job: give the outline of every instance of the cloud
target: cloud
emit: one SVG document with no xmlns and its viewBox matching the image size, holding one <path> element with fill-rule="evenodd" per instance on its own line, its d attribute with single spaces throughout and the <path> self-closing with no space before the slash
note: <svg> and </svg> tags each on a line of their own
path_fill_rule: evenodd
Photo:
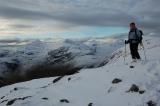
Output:
<svg viewBox="0 0 160 106">
<path fill-rule="evenodd" d="M 71 28 L 70 29 L 78 27 L 86 26 L 107 27 L 128 27 L 128 24 L 133 21 L 137 23 L 139 27 L 143 28 L 147 32 L 155 32 L 157 33 L 160 29 L 160 9 L 159 4 L 160 6 L 160 1 L 158 0 L 140 0 L 142 1 L 136 0 L 82 0 L 30 0 L 0 0 L 0 17 L 8 20 L 12 20 L 14 24 L 9 26 L 13 28 L 17 28 L 26 29 L 31 27 L 34 28 L 38 25 L 39 29 L 43 29 L 45 27 L 44 26 L 49 28 L 47 29 L 61 27 L 62 29 L 67 28 Z"/>
<path fill-rule="evenodd" d="M 9 26 L 12 28 L 17 28 L 20 29 L 18 28 L 23 29 L 33 28 L 35 26 L 29 25 L 18 24 L 14 24 Z"/>
<path fill-rule="evenodd" d="M 21 9 L 14 7 L 7 7 L 1 6 L 0 9 L 0 16 L 5 18 L 8 19 L 14 19 L 29 20 L 36 20 L 47 19 L 52 18 L 52 16 L 43 12 L 37 11 L 33 11 L 25 9 Z"/>
</svg>

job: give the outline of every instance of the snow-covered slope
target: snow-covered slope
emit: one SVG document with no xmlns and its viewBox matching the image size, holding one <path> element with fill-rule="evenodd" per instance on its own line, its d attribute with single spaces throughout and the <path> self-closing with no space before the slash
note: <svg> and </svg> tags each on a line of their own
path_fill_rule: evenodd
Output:
<svg viewBox="0 0 160 106">
<path fill-rule="evenodd" d="M 73 75 L 66 76 L 37 79 L 30 81 L 16 84 L 0 88 L 0 106 L 10 105 L 13 106 L 156 106 L 155 105 L 160 106 L 160 57 L 159 53 L 160 49 L 160 38 L 152 37 L 145 37 L 144 42 L 147 57 L 147 61 L 144 61 L 144 57 L 143 53 L 144 53 L 142 49 L 140 49 L 140 53 L 142 57 L 142 61 L 138 62 L 134 64 L 135 68 L 129 68 L 130 64 L 131 58 L 129 54 L 129 49 L 127 49 L 126 63 L 124 64 L 123 60 L 124 52 L 124 46 L 115 52 L 113 54 L 112 58 L 109 63 L 102 67 L 91 69 L 82 69 L 80 72 Z"/>
</svg>

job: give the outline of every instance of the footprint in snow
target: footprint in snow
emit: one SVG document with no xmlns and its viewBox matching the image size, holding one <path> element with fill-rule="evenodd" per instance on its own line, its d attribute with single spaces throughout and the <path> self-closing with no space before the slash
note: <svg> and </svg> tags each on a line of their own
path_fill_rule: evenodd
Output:
<svg viewBox="0 0 160 106">
<path fill-rule="evenodd" d="M 114 92 L 116 89 L 116 87 L 112 86 L 108 89 L 108 93 Z"/>
<path fill-rule="evenodd" d="M 150 72 L 154 69 L 155 69 L 155 68 L 157 65 L 158 64 L 154 62 L 150 64 L 149 65 L 149 69 L 148 67 L 147 71 Z"/>
</svg>

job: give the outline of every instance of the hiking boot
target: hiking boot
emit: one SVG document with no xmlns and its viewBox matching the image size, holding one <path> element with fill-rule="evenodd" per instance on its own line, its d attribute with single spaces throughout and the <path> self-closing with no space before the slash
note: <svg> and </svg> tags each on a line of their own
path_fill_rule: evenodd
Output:
<svg viewBox="0 0 160 106">
<path fill-rule="evenodd" d="M 142 61 L 141 57 L 140 59 L 137 59 L 138 62 Z"/>
<path fill-rule="evenodd" d="M 137 62 L 137 60 L 136 59 L 132 59 L 131 63 Z"/>
</svg>

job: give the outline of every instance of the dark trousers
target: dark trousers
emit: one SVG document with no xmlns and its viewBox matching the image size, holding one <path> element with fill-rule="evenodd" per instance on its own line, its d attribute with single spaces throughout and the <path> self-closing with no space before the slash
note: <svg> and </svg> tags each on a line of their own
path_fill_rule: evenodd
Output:
<svg viewBox="0 0 160 106">
<path fill-rule="evenodd" d="M 130 43 L 130 50 L 132 58 L 133 59 L 140 59 L 140 56 L 138 52 L 138 45 L 140 44 L 136 43 Z"/>
</svg>

